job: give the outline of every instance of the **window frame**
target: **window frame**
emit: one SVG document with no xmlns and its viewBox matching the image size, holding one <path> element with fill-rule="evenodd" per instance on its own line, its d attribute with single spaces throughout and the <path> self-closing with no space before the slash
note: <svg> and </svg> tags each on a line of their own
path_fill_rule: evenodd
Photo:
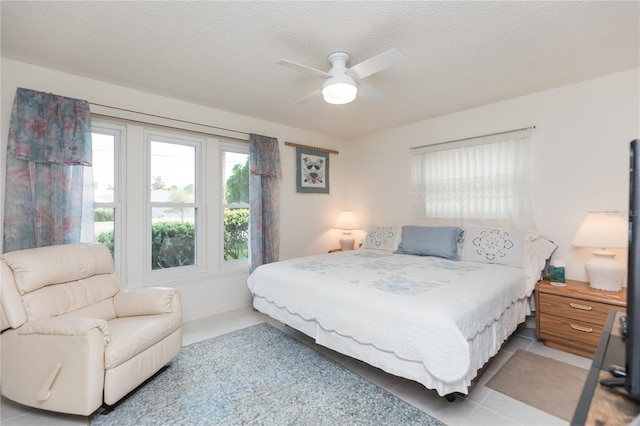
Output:
<svg viewBox="0 0 640 426">
<path fill-rule="evenodd" d="M 205 249 L 206 233 L 206 204 L 203 200 L 206 193 L 203 162 L 206 155 L 206 138 L 195 136 L 186 131 L 179 133 L 144 127 L 143 132 L 145 163 L 144 206 L 145 215 L 144 222 L 145 229 L 144 238 L 144 274 L 145 280 L 169 279 L 172 275 L 197 274 L 206 271 L 206 267 L 203 254 Z M 194 209 L 194 265 L 154 269 L 152 267 L 152 232 L 153 220 L 152 216 L 154 208 L 164 208 L 178 205 Z M 151 171 L 151 142 L 157 142 L 194 147 L 194 201 L 190 203 L 182 203 L 156 202 L 151 201 L 151 184 L 152 180 Z"/>
<path fill-rule="evenodd" d="M 219 230 L 220 234 L 219 243 L 219 261 L 220 269 L 232 269 L 248 267 L 250 258 L 250 235 L 247 244 L 248 253 L 247 258 L 230 260 L 224 260 L 224 213 L 227 208 L 245 208 L 249 209 L 249 215 L 251 215 L 250 203 L 226 203 L 225 196 L 225 179 L 224 181 L 225 167 L 224 160 L 226 152 L 242 154 L 246 154 L 248 160 L 249 152 L 249 145 L 246 143 L 236 142 L 225 140 L 219 140 L 219 159 L 218 163 L 219 169 L 220 189 L 219 212 Z"/>
<path fill-rule="evenodd" d="M 126 209 L 126 180 L 126 158 L 124 146 L 127 136 L 127 127 L 116 122 L 92 118 L 91 125 L 91 132 L 94 133 L 113 136 L 114 140 L 114 179 L 113 183 L 114 187 L 114 197 L 111 203 L 96 202 L 94 197 L 94 210 L 98 208 L 112 208 L 114 211 L 114 263 L 116 270 L 121 278 L 125 281 L 126 277 L 124 263 L 126 246 L 124 234 L 125 225 L 124 222 L 124 217 Z M 92 162 L 97 161 L 94 156 Z"/>
</svg>

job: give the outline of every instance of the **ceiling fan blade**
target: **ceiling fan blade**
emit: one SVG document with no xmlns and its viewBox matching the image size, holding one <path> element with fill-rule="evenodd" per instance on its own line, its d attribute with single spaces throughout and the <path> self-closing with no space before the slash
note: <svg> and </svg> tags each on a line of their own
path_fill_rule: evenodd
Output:
<svg viewBox="0 0 640 426">
<path fill-rule="evenodd" d="M 359 80 L 378 72 L 403 60 L 405 58 L 395 49 L 393 49 L 359 63 L 348 69 L 348 73 Z"/>
<path fill-rule="evenodd" d="M 358 83 L 357 97 L 361 97 L 375 102 L 380 102 L 384 100 L 386 96 L 383 92 L 370 86 L 360 83 Z"/>
<path fill-rule="evenodd" d="M 322 88 L 317 88 L 319 89 L 314 90 L 308 94 L 301 98 L 297 100 L 294 104 L 303 104 L 307 102 L 316 97 L 321 96 L 322 92 Z"/>
<path fill-rule="evenodd" d="M 314 77 L 323 78 L 323 79 L 329 77 L 328 73 L 303 65 L 290 61 L 283 59 L 279 59 L 281 60 L 276 61 L 276 64 L 295 70 L 305 73 Z"/>
</svg>

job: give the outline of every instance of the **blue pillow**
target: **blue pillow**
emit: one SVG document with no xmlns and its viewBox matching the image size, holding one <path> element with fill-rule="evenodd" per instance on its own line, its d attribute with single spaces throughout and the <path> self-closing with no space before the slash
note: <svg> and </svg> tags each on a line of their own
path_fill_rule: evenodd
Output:
<svg viewBox="0 0 640 426">
<path fill-rule="evenodd" d="M 456 227 L 437 227 L 415 226 L 403 226 L 401 241 L 397 250 L 395 253 L 425 256 L 435 256 L 455 260 L 459 260 L 458 251 L 458 241 L 463 229 Z"/>
</svg>

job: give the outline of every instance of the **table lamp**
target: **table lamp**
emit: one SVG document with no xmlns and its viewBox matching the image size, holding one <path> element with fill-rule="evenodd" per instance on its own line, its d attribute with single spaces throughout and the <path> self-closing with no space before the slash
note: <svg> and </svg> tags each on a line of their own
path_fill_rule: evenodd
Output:
<svg viewBox="0 0 640 426">
<path fill-rule="evenodd" d="M 342 251 L 353 250 L 354 246 L 355 240 L 351 234 L 351 231 L 359 228 L 356 218 L 351 210 L 342 210 L 339 214 L 334 226 L 334 228 L 341 229 L 343 230 L 343 234 L 339 241 L 340 241 L 340 247 Z"/>
<path fill-rule="evenodd" d="M 592 288 L 610 291 L 620 291 L 626 274 L 626 267 L 615 260 L 615 253 L 606 249 L 619 248 L 628 248 L 628 218 L 618 211 L 601 211 L 597 212 L 589 212 L 583 221 L 572 243 L 575 247 L 585 247 L 600 248 L 592 252 L 594 256 L 584 265 Z"/>
</svg>

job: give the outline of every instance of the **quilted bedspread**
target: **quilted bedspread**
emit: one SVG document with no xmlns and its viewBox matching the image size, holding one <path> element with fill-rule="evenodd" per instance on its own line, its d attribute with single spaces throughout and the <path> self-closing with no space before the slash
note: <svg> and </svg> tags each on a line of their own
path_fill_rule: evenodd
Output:
<svg viewBox="0 0 640 426">
<path fill-rule="evenodd" d="M 448 260 L 440 258 L 394 254 L 382 251 L 361 249 L 352 251 L 293 259 L 260 266 L 248 277 L 248 286 L 255 297 L 262 298 L 306 320 L 314 320 L 323 328 L 351 338 L 362 344 L 369 344 L 409 361 L 421 362 L 432 375 L 445 382 L 458 380 L 466 374 L 470 367 L 469 341 L 481 331 L 499 319 L 504 311 L 517 300 L 528 296 L 530 292 L 523 269 L 500 265 Z"/>
</svg>

